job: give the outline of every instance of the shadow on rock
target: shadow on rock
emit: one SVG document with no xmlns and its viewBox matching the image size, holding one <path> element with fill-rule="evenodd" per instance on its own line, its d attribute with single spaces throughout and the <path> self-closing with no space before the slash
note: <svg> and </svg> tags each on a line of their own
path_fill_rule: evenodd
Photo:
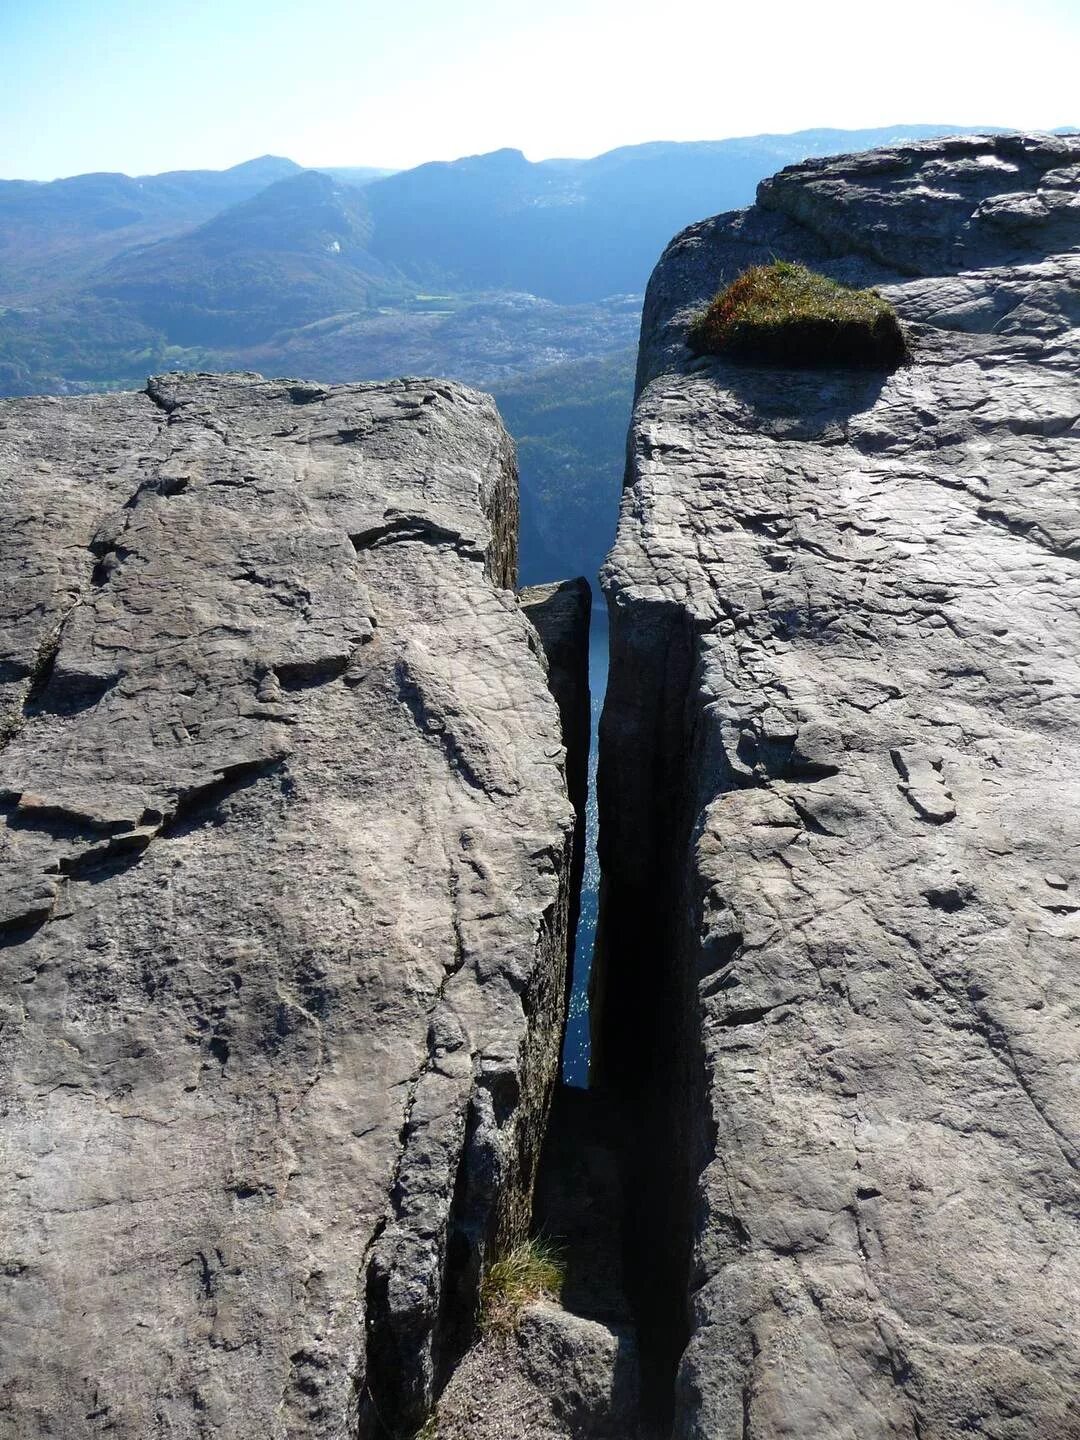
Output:
<svg viewBox="0 0 1080 1440">
<path fill-rule="evenodd" d="M 729 395 L 739 410 L 744 428 L 779 439 L 826 441 L 832 437 L 842 439 L 850 418 L 873 408 L 891 375 L 883 370 L 812 367 L 791 369 L 704 357 L 687 367 Z"/>
</svg>

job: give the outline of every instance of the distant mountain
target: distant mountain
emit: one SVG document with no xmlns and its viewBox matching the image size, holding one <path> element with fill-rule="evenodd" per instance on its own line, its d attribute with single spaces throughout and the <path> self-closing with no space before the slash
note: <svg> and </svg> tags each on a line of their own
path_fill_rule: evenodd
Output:
<svg viewBox="0 0 1080 1440">
<path fill-rule="evenodd" d="M 642 290 L 652 265 L 671 234 L 693 219 L 751 202 L 758 179 L 802 158 L 944 133 L 949 126 L 900 126 L 864 131 L 819 130 L 700 143 L 661 142 L 619 149 L 592 159 L 530 162 L 517 150 L 504 150 L 450 162 L 437 162 L 396 173 L 369 167 L 329 167 L 323 172 L 340 186 L 363 190 L 371 222 L 368 246 L 372 262 L 408 275 L 419 285 L 458 292 L 522 291 L 567 304 Z M 74 292 L 131 248 L 182 235 L 277 183 L 306 173 L 288 158 L 265 156 L 223 171 L 193 170 L 136 177 L 107 173 L 77 176 L 50 182 L 0 181 L 0 304 L 37 303 Z"/>
<path fill-rule="evenodd" d="M 211 346 L 256 344 L 279 331 L 294 329 L 342 310 L 367 310 L 373 303 L 372 286 L 381 286 L 380 294 L 402 288 L 395 267 L 371 254 L 368 248 L 374 226 L 362 192 L 315 171 L 292 174 L 185 234 L 122 253 L 107 264 L 87 293 L 124 306 L 134 319 L 161 333 L 169 344 Z"/>
<path fill-rule="evenodd" d="M 136 178 L 114 173 L 87 174 L 49 182 L 0 181 L 0 303 L 14 303 L 67 290 L 123 249 L 185 230 L 250 197 L 282 178 L 299 173 L 301 168 L 289 159 L 266 156 L 223 170 L 176 171 Z"/>
<path fill-rule="evenodd" d="M 592 159 L 529 162 L 520 151 L 509 149 L 450 162 L 432 162 L 372 184 L 364 191 L 374 220 L 371 251 L 426 284 L 448 288 L 524 291 L 563 303 L 577 303 L 619 293 L 642 291 L 657 258 L 671 236 L 693 220 L 752 203 L 757 182 L 784 166 L 814 155 L 832 154 L 957 132 L 958 126 L 901 125 L 882 129 L 850 131 L 818 130 L 699 143 L 659 142 L 618 149 Z"/>
<path fill-rule="evenodd" d="M 652 267 L 671 236 L 695 219 L 750 204 L 759 180 L 806 157 L 919 139 L 959 129 L 947 126 L 897 126 L 882 130 L 818 130 L 703 143 L 660 142 L 615 150 L 593 159 L 532 162 L 513 149 L 378 177 L 364 166 L 305 172 L 288 160 L 267 157 L 221 172 L 194 171 L 139 178 L 94 174 L 42 185 L 0 181 L 0 395 L 137 385 L 149 372 L 173 368 L 250 368 L 332 381 L 414 373 L 441 374 L 494 389 L 520 448 L 524 574 L 538 579 L 559 561 L 592 574 L 610 541 L 621 477 L 621 437 L 629 407 L 640 296 Z"/>
<path fill-rule="evenodd" d="M 362 188 L 376 180 L 386 178 L 400 172 L 392 169 L 373 167 L 353 167 L 315 166 L 314 168 L 342 183 Z"/>
</svg>

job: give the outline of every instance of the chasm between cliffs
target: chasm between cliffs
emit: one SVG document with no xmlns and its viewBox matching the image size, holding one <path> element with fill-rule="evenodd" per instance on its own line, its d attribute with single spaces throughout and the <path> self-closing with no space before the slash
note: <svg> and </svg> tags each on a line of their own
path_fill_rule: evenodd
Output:
<svg viewBox="0 0 1080 1440">
<path fill-rule="evenodd" d="M 585 853 L 560 1084 L 554 1098 L 536 1193 L 534 1231 L 563 1250 L 567 1274 L 561 1302 L 569 1311 L 633 1331 L 638 1368 L 639 1440 L 662 1440 L 671 1433 L 677 1366 L 686 1341 L 693 1189 L 698 1141 L 687 1133 L 697 1042 L 686 987 L 665 963 L 665 919 L 678 878 L 667 872 L 666 857 L 676 854 L 674 806 L 669 814 L 661 797 L 678 794 L 682 743 L 673 731 L 668 777 L 626 777 L 617 773 L 623 747 L 604 742 L 620 718 L 604 708 L 611 693 L 617 708 L 635 687 L 636 662 L 627 624 L 616 617 L 619 650 L 612 649 L 607 608 L 599 602 L 593 606 L 588 666 L 591 722 L 585 824 Z M 614 786 L 628 790 L 654 808 L 632 832 L 616 833 L 604 798 Z M 668 675 L 681 696 L 688 681 L 688 648 L 672 635 Z M 635 880 L 627 886 L 621 852 L 628 846 Z"/>
</svg>

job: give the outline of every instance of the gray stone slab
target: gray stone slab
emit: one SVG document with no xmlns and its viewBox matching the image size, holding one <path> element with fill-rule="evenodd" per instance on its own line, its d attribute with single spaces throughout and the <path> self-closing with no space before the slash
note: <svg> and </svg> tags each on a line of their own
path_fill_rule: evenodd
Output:
<svg viewBox="0 0 1080 1440">
<path fill-rule="evenodd" d="M 490 1247 L 522 1233 L 560 1036 L 572 828 L 559 720 L 530 627 L 515 601 L 517 497 L 512 448 L 489 399 L 459 387 L 425 380 L 328 388 L 242 376 L 162 376 L 143 394 L 0 405 L 0 596 L 5 727 L 0 755 L 4 1157 L 0 1430 L 14 1437 L 342 1437 L 372 1423 L 372 1397 L 404 1422 L 427 1406 L 445 1332 L 471 1305 L 470 1283 Z"/>
<path fill-rule="evenodd" d="M 651 1133 L 674 1137 L 665 1152 L 684 1228 L 664 1257 L 684 1265 L 687 1344 L 677 1383 L 676 1436 L 943 1440 L 965 1433 L 1001 1440 L 1080 1435 L 1080 1232 L 1080 977 L 1080 460 L 1078 139 L 1023 138 L 929 143 L 875 156 L 808 162 L 763 185 L 758 207 L 694 226 L 670 245 L 649 286 L 627 480 L 616 541 L 603 578 L 611 620 L 611 677 L 600 741 L 606 992 L 637 985 L 613 1023 L 634 1010 L 649 1055 L 648 995 L 672 1057 L 659 1067 L 672 1100 Z M 689 353 L 686 320 L 745 264 L 772 256 L 804 260 L 842 279 L 883 284 L 910 329 L 915 363 L 890 375 L 742 367 Z"/>
</svg>

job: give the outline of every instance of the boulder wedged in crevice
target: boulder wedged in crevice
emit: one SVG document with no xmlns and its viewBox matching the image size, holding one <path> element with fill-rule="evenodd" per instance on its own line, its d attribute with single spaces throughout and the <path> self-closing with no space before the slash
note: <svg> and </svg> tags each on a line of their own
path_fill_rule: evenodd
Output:
<svg viewBox="0 0 1080 1440">
<path fill-rule="evenodd" d="M 538 634 L 548 667 L 549 686 L 559 708 L 567 754 L 567 783 L 571 799 L 579 815 L 583 815 L 587 797 L 590 730 L 589 655 L 589 633 L 591 609 L 591 587 L 584 577 L 529 586 L 518 591 L 519 603 Z"/>
<path fill-rule="evenodd" d="M 555 1094 L 536 1189 L 533 1228 L 544 1253 L 555 1256 L 561 1275 L 558 1298 L 550 1294 L 525 1304 L 516 1315 L 482 1315 L 478 1338 L 454 1369 L 440 1397 L 428 1432 L 434 1440 L 654 1440 L 655 1430 L 642 1424 L 640 1359 L 636 1328 L 624 1284 L 623 1188 L 618 1143 L 618 1106 L 600 1091 L 558 1087 Z"/>
<path fill-rule="evenodd" d="M 472 1289 L 491 1253 L 524 1235 L 562 1034 L 574 832 L 559 719 L 532 631 L 515 600 L 517 493 L 512 447 L 488 398 L 435 380 L 318 388 L 243 376 L 161 376 L 145 394 L 0 406 L 0 476 L 4 742 L 0 750 L 5 1188 L 0 1429 L 19 1440 L 96 1434 L 344 1439 L 366 1424 L 401 1433 L 426 1413 L 441 1362 L 471 1319 Z"/>
<path fill-rule="evenodd" d="M 1070 957 L 1080 937 L 1077 502 L 1079 232 L 1076 137 L 930 142 L 879 155 L 809 162 L 764 185 L 759 206 L 695 225 L 670 244 L 649 285 L 619 532 L 602 578 L 611 621 L 611 670 L 600 747 L 602 1064 L 622 1079 L 638 1054 L 640 1111 L 626 1128 L 629 1162 L 665 1181 L 629 1191 L 639 1210 L 636 1298 L 644 1374 L 667 1375 L 676 1440 L 729 1435 L 1012 1439 L 1074 1432 L 1080 1351 L 1065 1319 L 1080 1301 L 1075 1055 L 1080 994 Z M 693 354 L 684 342 L 693 315 L 746 264 L 798 260 L 847 283 L 880 285 L 908 330 L 914 361 L 889 376 L 757 368 Z M 648 1337 L 660 1303 L 676 1316 L 681 1298 L 686 1347 L 678 1365 Z M 644 1235 L 658 1237 L 676 1271 L 658 1291 Z"/>
<path fill-rule="evenodd" d="M 511 1333 L 486 1336 L 466 1355 L 441 1398 L 431 1432 L 432 1440 L 638 1440 L 638 1383 L 636 1343 L 632 1331 L 579 1315 L 547 1300 L 527 1305 Z"/>
</svg>

